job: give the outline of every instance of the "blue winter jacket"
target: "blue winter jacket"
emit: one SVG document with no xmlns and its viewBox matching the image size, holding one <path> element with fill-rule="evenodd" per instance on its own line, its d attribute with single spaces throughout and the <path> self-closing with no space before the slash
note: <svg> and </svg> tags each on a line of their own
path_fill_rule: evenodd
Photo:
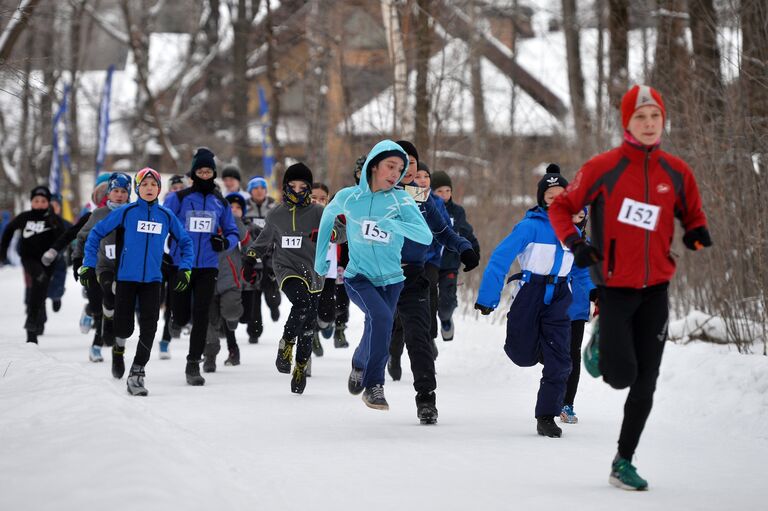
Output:
<svg viewBox="0 0 768 511">
<path fill-rule="evenodd" d="M 89 234 L 85 244 L 85 254 L 83 266 L 96 267 L 101 239 L 113 231 L 118 230 L 116 238 L 116 265 L 117 271 L 116 280 L 140 282 L 162 282 L 161 264 L 166 240 L 168 236 L 179 246 L 179 260 L 178 265 L 180 269 L 191 269 L 194 254 L 191 240 L 173 213 L 155 201 L 149 203 L 139 197 L 137 201 L 115 210 L 95 225 Z"/>
<path fill-rule="evenodd" d="M 431 192 L 428 198 L 425 202 L 417 204 L 435 239 L 442 247 L 460 254 L 465 250 L 472 249 L 472 245 L 468 241 L 457 234 L 450 225 L 450 220 L 441 198 Z M 430 246 L 406 239 L 402 252 L 402 263 L 423 266 L 427 260 L 430 253 Z"/>
<path fill-rule="evenodd" d="M 474 250 L 479 256 L 480 250 L 479 243 L 473 232 L 473 228 L 466 219 L 466 214 L 463 207 L 450 200 L 445 203 L 445 207 L 449 216 L 451 224 L 456 232 L 470 242 Z M 460 259 L 459 254 L 449 251 L 443 251 L 440 266 L 441 270 L 457 271 L 460 267 Z"/>
<path fill-rule="evenodd" d="M 570 273 L 573 261 L 573 254 L 562 245 L 556 236 L 549 220 L 546 210 L 536 207 L 527 212 L 525 218 L 515 226 L 513 230 L 494 250 L 484 272 L 478 295 L 477 303 L 484 306 L 494 308 L 498 306 L 507 274 L 512 263 L 517 258 L 522 271 L 537 275 L 549 275 L 565 277 Z M 521 280 L 519 285 L 526 285 Z"/>
<path fill-rule="evenodd" d="M 213 250 L 210 240 L 212 236 L 221 233 L 229 242 L 229 250 L 235 250 L 239 242 L 239 233 L 228 203 L 218 192 L 203 194 L 191 188 L 168 194 L 163 205 L 173 212 L 181 222 L 192 240 L 195 252 L 192 268 L 219 268 L 219 254 Z M 171 242 L 169 246 L 171 255 L 175 265 L 179 266 L 180 258 L 180 248 L 177 243 Z"/>
<path fill-rule="evenodd" d="M 435 266 L 439 268 L 444 250 L 442 244 L 435 239 L 430 246 L 426 256 L 426 263 Z M 453 228 L 450 216 L 443 200 L 433 192 L 430 192 L 434 199 L 438 210 L 445 221 L 449 225 Z M 454 254 L 456 252 L 447 251 Z"/>
<path fill-rule="evenodd" d="M 596 287 L 591 278 L 589 268 L 580 268 L 574 265 L 571 270 L 571 279 L 572 303 L 568 310 L 568 315 L 571 321 L 582 320 L 588 321 L 590 318 L 590 301 L 589 299 L 590 291 Z"/>
<path fill-rule="evenodd" d="M 346 279 L 361 274 L 375 286 L 381 287 L 404 281 L 401 263 L 401 254 L 404 238 L 414 239 L 426 249 L 432 240 L 432 234 L 416 204 L 407 192 L 394 188 L 387 191 L 371 192 L 367 179 L 369 162 L 378 154 L 395 151 L 402 154 L 407 160 L 407 156 L 398 144 L 388 139 L 375 144 L 363 166 L 359 185 L 342 189 L 325 208 L 322 215 L 316 247 L 315 270 L 319 275 L 327 275 L 329 265 L 326 256 L 336 216 L 344 215 L 346 219 L 346 229 L 349 252 L 349 260 L 344 273 Z"/>
</svg>

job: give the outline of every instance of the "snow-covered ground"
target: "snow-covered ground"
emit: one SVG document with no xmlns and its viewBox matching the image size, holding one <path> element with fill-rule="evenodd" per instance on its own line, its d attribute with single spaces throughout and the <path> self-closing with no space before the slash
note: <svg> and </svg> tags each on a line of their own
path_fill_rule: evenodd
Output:
<svg viewBox="0 0 768 511">
<path fill-rule="evenodd" d="M 280 328 L 269 321 L 261 344 L 250 345 L 241 331 L 242 366 L 220 368 L 201 389 L 185 385 L 183 371 L 187 340 L 175 342 L 171 361 L 151 360 L 147 367 L 148 398 L 129 397 L 123 380 L 115 381 L 109 374 L 109 360 L 98 365 L 87 361 L 88 340 L 77 328 L 82 302 L 77 284 L 70 279 L 62 311 L 52 314 L 39 347 L 23 343 L 22 275 L 18 268 L 2 268 L 0 277 L 0 510 L 268 509 L 335 510 L 356 508 L 370 510 L 615 509 L 759 509 L 766 501 L 764 466 L 768 448 L 768 358 L 747 356 L 704 345 L 668 345 L 655 406 L 635 461 L 642 475 L 651 481 L 649 493 L 627 493 L 607 485 L 609 465 L 614 453 L 624 395 L 585 375 L 575 404 L 581 423 L 565 427 L 562 440 L 537 437 L 532 414 L 540 370 L 516 368 L 502 353 L 504 328 L 485 319 L 465 318 L 458 321 L 456 341 L 440 344 L 438 404 L 441 419 L 437 426 L 420 426 L 416 420 L 410 378 L 385 385 L 391 412 L 372 411 L 345 390 L 351 350 L 336 350 L 326 341 L 326 356 L 314 361 L 313 374 L 302 397 L 290 394 L 288 376 L 277 373 L 273 365 Z M 349 338 L 359 335 L 362 315 L 354 307 Z"/>
</svg>

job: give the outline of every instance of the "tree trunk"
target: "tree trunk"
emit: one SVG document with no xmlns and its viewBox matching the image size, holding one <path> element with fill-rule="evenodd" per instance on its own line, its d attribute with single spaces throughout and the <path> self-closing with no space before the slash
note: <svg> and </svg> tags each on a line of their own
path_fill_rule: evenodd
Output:
<svg viewBox="0 0 768 511">
<path fill-rule="evenodd" d="M 597 75 L 595 129 L 596 139 L 596 147 L 602 147 L 603 143 L 604 114 L 603 91 L 605 87 L 604 45 L 605 19 L 605 0 L 596 0 L 595 7 L 595 11 L 597 19 Z"/>
<path fill-rule="evenodd" d="M 328 168 L 328 113 L 327 103 L 328 81 L 328 70 L 330 63 L 330 47 L 328 39 L 329 29 L 329 14 L 332 7 L 326 0 L 310 0 L 310 8 L 306 26 L 306 33 L 309 46 L 309 55 L 304 77 L 304 95 L 306 116 L 308 123 L 307 160 L 311 163 L 310 166 L 320 180 L 326 179 Z"/>
<path fill-rule="evenodd" d="M 250 173 L 253 166 L 250 150 L 248 127 L 249 88 L 247 74 L 248 65 L 249 43 L 251 28 L 252 13 L 248 13 L 247 0 L 238 0 L 237 11 L 237 17 L 233 21 L 234 40 L 232 49 L 233 63 L 232 71 L 233 75 L 231 101 L 231 105 L 233 116 L 233 137 L 235 148 L 235 153 L 241 172 Z M 255 2 L 254 12 L 258 9 L 259 2 Z"/>
<path fill-rule="evenodd" d="M 281 111 L 280 106 L 280 96 L 282 93 L 282 84 L 277 80 L 276 73 L 276 41 L 273 29 L 273 15 L 270 1 L 266 1 L 266 12 L 265 27 L 267 47 L 266 56 L 266 70 L 267 80 L 270 87 L 269 100 L 269 118 L 270 122 L 269 131 L 274 159 L 275 165 L 282 166 L 282 152 L 277 134 L 277 128 L 280 118 Z"/>
<path fill-rule="evenodd" d="M 429 149 L 429 123 L 430 97 L 427 86 L 432 39 L 432 33 L 429 24 L 429 12 L 431 0 L 417 0 L 416 31 L 416 86 L 415 109 L 415 145 L 425 156 Z"/>
<path fill-rule="evenodd" d="M 222 110 L 221 107 L 223 98 L 221 94 L 223 74 L 219 58 L 214 58 L 207 70 L 204 82 L 207 95 L 207 100 L 205 104 L 203 121 L 206 127 L 208 132 L 214 132 L 221 127 Z M 210 14 L 206 21 L 204 28 L 206 54 L 208 54 L 218 45 L 219 41 L 220 9 L 220 0 L 207 0 Z"/>
<path fill-rule="evenodd" d="M 717 14 L 715 10 L 713 0 L 688 0 L 688 11 L 692 36 L 695 85 L 691 88 L 697 96 L 691 98 L 694 104 L 704 107 L 702 111 L 705 118 L 710 122 L 719 119 L 723 112 L 724 91 L 721 70 L 721 62 L 720 53 L 717 41 Z"/>
<path fill-rule="evenodd" d="M 81 65 L 81 54 L 82 22 L 84 10 L 83 6 L 85 2 L 83 0 L 71 4 L 72 14 L 70 29 L 70 74 L 71 84 L 68 108 L 69 112 L 69 150 L 71 166 L 71 173 L 70 177 L 72 185 L 72 204 L 77 205 L 81 204 L 80 198 L 79 171 L 82 165 L 82 154 L 80 142 L 77 93 L 78 89 L 78 75 Z"/>
<path fill-rule="evenodd" d="M 27 26 L 32 15 L 40 0 L 24 0 L 10 17 L 9 21 L 0 34 L 0 64 L 3 64 L 9 57 L 19 37 Z M 7 11 L 3 14 L 7 15 Z"/>
<path fill-rule="evenodd" d="M 582 156 L 586 156 L 591 153 L 590 149 L 591 143 L 591 132 L 589 115 L 585 103 L 584 80 L 582 70 L 580 50 L 580 29 L 577 17 L 576 0 L 562 0 L 563 14 L 563 23 L 566 47 L 570 95 L 575 127 L 579 146 Z"/>
<path fill-rule="evenodd" d="M 759 139 L 758 134 L 768 133 L 768 7 L 762 0 L 742 0 L 741 5 L 742 47 L 742 62 L 740 76 L 741 87 L 743 92 L 742 97 L 747 108 L 746 114 L 750 119 L 755 140 Z M 763 144 L 763 154 L 762 169 L 765 174 L 768 164 L 765 160 L 765 144 Z"/>
<path fill-rule="evenodd" d="M 381 0 L 383 22 L 388 44 L 390 60 L 393 64 L 394 74 L 394 96 L 393 133 L 396 138 L 408 138 L 412 125 L 410 121 L 412 117 L 408 103 L 407 76 L 407 63 L 397 9 L 394 0 Z"/>
<path fill-rule="evenodd" d="M 685 42 L 686 21 L 685 0 L 658 0 L 659 21 L 657 31 L 657 39 L 651 84 L 660 91 L 665 98 L 665 107 L 669 118 L 674 120 L 675 131 L 679 134 L 685 134 L 688 125 L 687 106 L 690 80 L 680 78 L 691 76 L 690 63 L 690 58 Z"/>
<path fill-rule="evenodd" d="M 487 149 L 488 129 L 485 108 L 482 73 L 481 65 L 483 58 L 480 48 L 480 38 L 477 31 L 473 30 L 470 35 L 469 44 L 469 56 L 471 91 L 473 102 L 473 122 L 474 126 L 472 138 L 472 155 L 476 158 L 487 158 Z M 470 9 L 470 18 L 473 26 L 477 26 L 479 15 L 479 8 L 475 0 L 471 0 Z"/>
<path fill-rule="evenodd" d="M 610 71 L 610 78 L 608 84 L 608 89 L 610 104 L 615 108 L 619 110 L 622 96 L 628 90 L 628 40 L 627 35 L 629 27 L 628 0 L 609 0 L 609 22 L 610 44 L 609 53 Z"/>
</svg>

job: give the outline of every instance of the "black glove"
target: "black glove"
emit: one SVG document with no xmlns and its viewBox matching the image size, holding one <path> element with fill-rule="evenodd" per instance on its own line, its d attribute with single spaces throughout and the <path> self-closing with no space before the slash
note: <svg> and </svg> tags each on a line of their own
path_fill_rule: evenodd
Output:
<svg viewBox="0 0 768 511">
<path fill-rule="evenodd" d="M 487 315 L 491 314 L 494 310 L 494 308 L 489 307 L 476 303 L 473 308 L 480 311 L 482 315 Z"/>
<path fill-rule="evenodd" d="M 86 266 L 82 266 L 79 272 L 80 283 L 83 287 L 88 288 L 96 284 L 96 274 L 94 268 Z"/>
<path fill-rule="evenodd" d="M 174 268 L 174 264 L 173 259 L 170 254 L 164 253 L 162 257 L 161 266 L 161 272 L 163 276 L 164 281 L 169 282 L 175 273 Z"/>
<path fill-rule="evenodd" d="M 589 301 L 592 302 L 597 303 L 598 297 L 598 288 L 594 288 L 590 290 L 589 295 Z"/>
<path fill-rule="evenodd" d="M 683 242 L 688 249 L 695 251 L 703 248 L 712 246 L 712 242 L 708 228 L 701 226 L 686 232 L 683 237 Z"/>
<path fill-rule="evenodd" d="M 77 257 L 79 258 L 73 258 L 71 262 L 72 262 L 72 265 L 74 277 L 76 281 L 79 279 L 79 269 L 82 265 L 83 261 L 83 258 Z"/>
<path fill-rule="evenodd" d="M 229 247 L 229 240 L 221 235 L 215 235 L 210 238 L 210 242 L 212 247 L 215 252 L 219 252 L 226 251 Z"/>
<path fill-rule="evenodd" d="M 191 278 L 191 270 L 185 270 L 181 269 L 177 271 L 177 272 L 174 280 L 175 284 L 172 291 L 178 292 L 182 292 L 186 291 L 189 287 Z"/>
<path fill-rule="evenodd" d="M 464 272 L 471 271 L 479 265 L 479 255 L 472 249 L 467 249 L 460 254 L 460 259 L 464 266 Z"/>
<path fill-rule="evenodd" d="M 581 239 L 573 243 L 571 249 L 574 255 L 574 262 L 577 267 L 586 268 L 603 260 L 602 254 L 593 246 L 582 239 Z"/>
</svg>

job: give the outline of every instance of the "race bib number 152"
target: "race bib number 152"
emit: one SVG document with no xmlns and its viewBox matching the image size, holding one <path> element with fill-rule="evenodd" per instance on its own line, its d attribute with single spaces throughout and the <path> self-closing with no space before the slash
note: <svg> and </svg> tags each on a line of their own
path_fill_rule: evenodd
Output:
<svg viewBox="0 0 768 511">
<path fill-rule="evenodd" d="M 162 230 L 162 224 L 157 222 L 145 221 L 138 221 L 137 226 L 137 232 L 149 234 L 161 234 Z"/>
<path fill-rule="evenodd" d="M 627 198 L 625 198 L 617 219 L 620 222 L 650 231 L 654 231 L 656 228 L 661 208 L 658 206 L 644 203 Z"/>
</svg>

